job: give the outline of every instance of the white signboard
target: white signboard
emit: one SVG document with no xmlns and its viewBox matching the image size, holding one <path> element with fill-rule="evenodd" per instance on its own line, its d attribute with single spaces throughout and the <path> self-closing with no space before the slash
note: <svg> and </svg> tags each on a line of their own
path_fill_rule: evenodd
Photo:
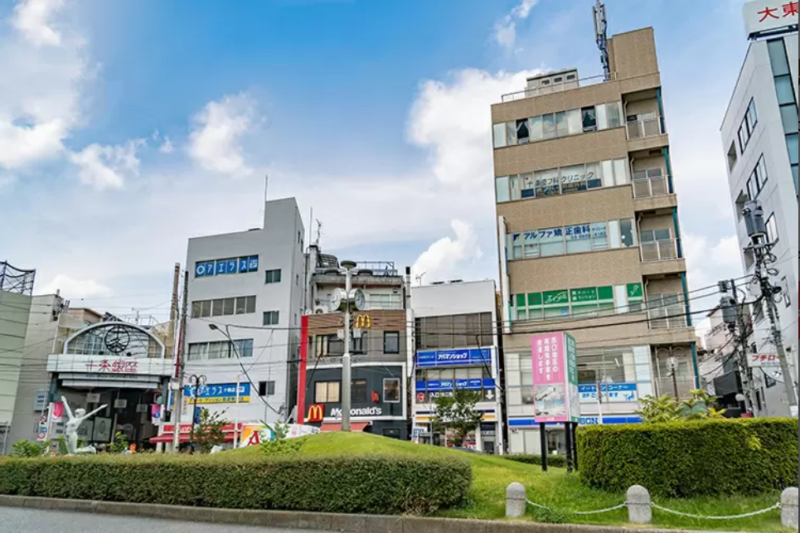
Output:
<svg viewBox="0 0 800 533">
<path fill-rule="evenodd" d="M 748 360 L 748 367 L 754 368 L 761 367 L 780 367 L 780 362 L 777 355 L 773 353 L 767 354 L 748 354 L 747 358 Z"/>
<path fill-rule="evenodd" d="M 743 14 L 748 37 L 764 32 L 768 32 L 776 29 L 798 24 L 798 1 L 788 0 L 752 0 L 745 3 L 743 7 Z"/>
<path fill-rule="evenodd" d="M 47 372 L 67 373 L 96 374 L 118 377 L 123 377 L 127 375 L 144 375 L 171 376 L 173 369 L 171 359 L 151 358 L 141 358 L 94 355 L 62 354 L 53 354 L 48 357 L 47 366 Z"/>
</svg>

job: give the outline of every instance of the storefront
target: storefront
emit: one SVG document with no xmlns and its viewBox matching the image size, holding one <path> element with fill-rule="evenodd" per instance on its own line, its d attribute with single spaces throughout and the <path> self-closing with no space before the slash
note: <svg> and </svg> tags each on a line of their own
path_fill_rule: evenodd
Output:
<svg viewBox="0 0 800 533">
<path fill-rule="evenodd" d="M 397 365 L 377 363 L 358 363 L 351 367 L 351 408 L 350 412 L 351 428 L 353 432 L 361 431 L 403 440 L 408 440 L 404 377 L 404 365 Z M 341 379 L 341 367 L 333 367 L 310 369 L 308 373 L 307 404 L 304 423 L 320 428 L 321 432 L 340 431 L 342 417 L 341 398 L 343 391 Z"/>
<path fill-rule="evenodd" d="M 89 444 L 97 446 L 111 442 L 116 432 L 122 432 L 127 441 L 141 448 L 150 446 L 150 439 L 157 435 L 168 382 L 172 371 L 172 361 L 166 356 L 164 344 L 147 330 L 138 326 L 121 322 L 101 322 L 87 327 L 72 335 L 64 344 L 63 353 L 49 355 L 46 369 L 51 373 L 50 402 L 58 403 L 65 399 L 73 412 L 80 407 L 88 412 L 105 405 L 101 411 L 80 426 L 79 435 Z M 48 436 L 55 439 L 63 433 L 66 421 L 63 416 L 53 419 Z"/>
</svg>

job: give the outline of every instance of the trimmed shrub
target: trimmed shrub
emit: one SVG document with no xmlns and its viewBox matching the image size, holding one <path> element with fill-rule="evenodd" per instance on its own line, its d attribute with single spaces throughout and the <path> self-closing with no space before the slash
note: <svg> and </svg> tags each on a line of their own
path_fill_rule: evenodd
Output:
<svg viewBox="0 0 800 533">
<path fill-rule="evenodd" d="M 213 456 L 182 456 L 146 455 L 41 458 L 0 460 L 0 493 L 60 498 L 248 509 L 271 509 L 373 514 L 428 513 L 438 509 L 458 506 L 466 502 L 472 476 L 469 464 L 461 459 L 413 458 L 386 456 L 309 457 L 243 457 L 227 458 L 222 454 Z"/>
<path fill-rule="evenodd" d="M 642 485 L 654 494 L 672 497 L 687 497 L 722 494 L 755 494 L 796 484 L 798 468 L 798 419 L 731 419 L 609 426 L 579 427 L 577 435 L 580 478 L 585 485 L 612 491 L 624 491 L 634 484 Z"/>
<path fill-rule="evenodd" d="M 541 466 L 541 455 L 535 455 L 519 454 L 517 455 L 507 455 L 501 456 L 505 459 L 522 463 L 537 465 Z M 548 467 L 561 468 L 566 468 L 566 458 L 563 456 L 550 454 L 547 461 Z"/>
</svg>

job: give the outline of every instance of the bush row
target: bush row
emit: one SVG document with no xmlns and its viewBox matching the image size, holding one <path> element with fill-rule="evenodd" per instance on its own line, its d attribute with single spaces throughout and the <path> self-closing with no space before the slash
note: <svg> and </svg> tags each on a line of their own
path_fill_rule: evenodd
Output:
<svg viewBox="0 0 800 533">
<path fill-rule="evenodd" d="M 673 497 L 724 494 L 755 494 L 771 489 L 780 489 L 797 483 L 798 461 L 798 419 L 722 419 L 705 421 L 582 427 L 577 432 L 578 455 L 581 481 L 590 486 L 612 491 L 623 491 L 636 483 L 656 494 Z"/>
<path fill-rule="evenodd" d="M 222 455 L 209 457 L 141 456 L 109 456 L 15 459 L 0 460 L 0 493 L 46 497 L 228 508 L 300 510 L 323 512 L 384 514 L 427 513 L 437 509 L 457 506 L 465 502 L 471 481 L 471 471 L 468 463 L 458 459 L 387 457 L 381 456 L 317 457 L 244 457 L 228 458 Z"/>
<path fill-rule="evenodd" d="M 504 455 L 503 458 L 521 463 L 537 465 L 541 465 L 541 455 L 517 454 L 519 455 Z M 559 455 L 555 455 L 549 454 L 547 460 L 548 467 L 566 468 L 566 457 Z"/>
</svg>

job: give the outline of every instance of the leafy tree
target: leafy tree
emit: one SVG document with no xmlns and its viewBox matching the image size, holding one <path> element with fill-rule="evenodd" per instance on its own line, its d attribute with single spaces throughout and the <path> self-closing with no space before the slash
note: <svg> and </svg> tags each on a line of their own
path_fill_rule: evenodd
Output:
<svg viewBox="0 0 800 533">
<path fill-rule="evenodd" d="M 221 429 L 229 422 L 223 417 L 223 413 L 217 412 L 211 413 L 208 409 L 202 408 L 199 414 L 199 422 L 195 427 L 193 437 L 195 445 L 198 446 L 201 453 L 209 453 L 213 447 L 222 443 L 224 439 L 224 433 Z"/>
<path fill-rule="evenodd" d="M 690 391 L 691 397 L 676 404 L 675 399 L 667 395 L 656 397 L 648 395 L 641 400 L 641 409 L 636 413 L 642 416 L 645 422 L 652 423 L 661 423 L 679 420 L 697 420 L 722 418 L 726 409 L 716 409 L 713 404 L 717 398 L 710 395 L 705 390 L 697 389 Z"/>
<path fill-rule="evenodd" d="M 643 417 L 644 422 L 651 423 L 661 423 L 674 421 L 681 419 L 680 411 L 673 398 L 667 395 L 663 395 L 658 397 L 648 395 L 640 400 L 641 408 L 636 412 Z"/>
<path fill-rule="evenodd" d="M 114 436 L 113 440 L 109 448 L 110 453 L 120 454 L 124 452 L 129 449 L 129 444 L 124 435 L 121 431 L 117 431 Z"/>
<path fill-rule="evenodd" d="M 276 423 L 272 426 L 265 424 L 272 432 L 272 439 L 261 442 L 261 451 L 267 455 L 288 455 L 298 453 L 304 442 L 299 438 L 287 439 L 289 428 L 287 424 Z"/>
<path fill-rule="evenodd" d="M 452 396 L 441 395 L 435 400 L 436 412 L 432 420 L 433 430 L 440 431 L 450 429 L 453 433 L 453 444 L 458 447 L 462 446 L 467 435 L 472 431 L 477 429 L 483 415 L 475 409 L 475 405 L 481 398 L 480 392 L 456 388 Z"/>
<path fill-rule="evenodd" d="M 44 454 L 47 450 L 49 446 L 47 442 L 30 442 L 26 440 L 22 440 L 13 444 L 12 449 L 12 455 L 16 457 L 38 457 Z"/>
</svg>

